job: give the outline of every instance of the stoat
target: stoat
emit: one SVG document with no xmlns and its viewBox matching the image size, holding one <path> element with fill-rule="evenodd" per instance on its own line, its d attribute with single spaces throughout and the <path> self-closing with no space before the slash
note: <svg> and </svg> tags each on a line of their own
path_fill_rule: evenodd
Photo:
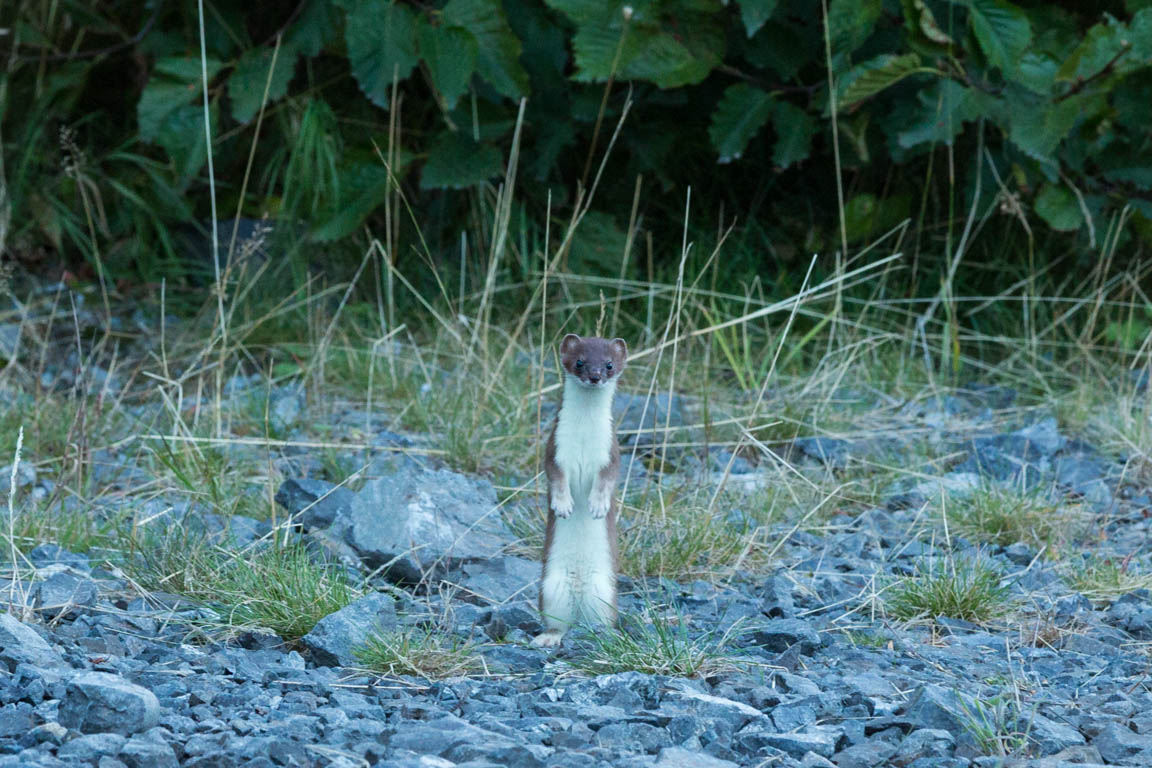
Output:
<svg viewBox="0 0 1152 768">
<path fill-rule="evenodd" d="M 548 481 L 548 513 L 539 603 L 546 629 L 532 641 L 537 646 L 548 647 L 557 646 L 570 626 L 583 620 L 611 625 L 616 617 L 616 562 L 617 558 L 615 486 L 619 475 L 620 457 L 612 416 L 612 404 L 618 377 L 626 365 L 627 347 L 623 339 L 607 339 L 569 334 L 563 338 L 559 350 L 565 377 L 560 411 L 545 447 L 545 471 Z"/>
</svg>

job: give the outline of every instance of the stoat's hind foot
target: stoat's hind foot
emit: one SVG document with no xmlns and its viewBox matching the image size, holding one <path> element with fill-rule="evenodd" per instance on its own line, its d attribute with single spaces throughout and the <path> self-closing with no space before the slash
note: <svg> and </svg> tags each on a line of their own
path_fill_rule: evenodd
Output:
<svg viewBox="0 0 1152 768">
<path fill-rule="evenodd" d="M 549 629 L 536 636 L 532 641 L 533 646 L 544 648 L 553 648 L 559 646 L 562 640 L 564 634 L 563 630 Z"/>
</svg>

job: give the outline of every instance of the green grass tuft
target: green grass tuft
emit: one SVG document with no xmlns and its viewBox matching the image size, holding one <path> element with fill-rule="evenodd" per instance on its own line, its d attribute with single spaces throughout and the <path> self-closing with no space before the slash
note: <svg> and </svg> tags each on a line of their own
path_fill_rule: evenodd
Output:
<svg viewBox="0 0 1152 768">
<path fill-rule="evenodd" d="M 1064 578 L 1070 587 L 1091 600 L 1110 601 L 1138 589 L 1152 589 L 1152 574 L 1145 572 L 1129 558 L 1094 558 L 1089 560 L 1069 564 L 1064 571 Z"/>
<path fill-rule="evenodd" d="M 407 675 L 433 680 L 464 676 L 482 672 L 484 667 L 473 643 L 430 629 L 421 629 L 409 627 L 398 631 L 382 632 L 371 635 L 362 647 L 353 652 L 367 669 L 386 676 Z"/>
<path fill-rule="evenodd" d="M 984 623 L 1003 615 L 1009 608 L 1009 588 L 1001 583 L 1002 576 L 999 571 L 980 558 L 960 560 L 951 560 L 945 565 L 937 565 L 927 569 L 919 569 L 915 575 L 901 578 L 889 588 L 884 600 L 887 613 L 894 618 L 902 620 L 930 619 L 939 616 L 979 623 Z"/>
<path fill-rule="evenodd" d="M 581 644 L 579 652 L 573 660 L 574 666 L 591 676 L 629 671 L 681 677 L 701 677 L 745 666 L 737 654 L 728 648 L 732 630 L 722 635 L 711 631 L 695 637 L 690 634 L 688 617 L 676 616 L 670 619 L 649 610 L 644 617 L 620 617 L 618 628 L 612 631 L 589 633 Z"/>
<path fill-rule="evenodd" d="M 1022 542 L 1039 549 L 1043 547 L 1057 547 L 1073 538 L 1084 529 L 1086 520 L 1080 508 L 1063 507 L 1050 501 L 1039 491 L 1024 491 L 1013 488 L 1003 488 L 986 482 L 968 496 L 956 498 L 947 509 L 947 523 L 951 531 L 974 541 L 1005 546 Z"/>
</svg>

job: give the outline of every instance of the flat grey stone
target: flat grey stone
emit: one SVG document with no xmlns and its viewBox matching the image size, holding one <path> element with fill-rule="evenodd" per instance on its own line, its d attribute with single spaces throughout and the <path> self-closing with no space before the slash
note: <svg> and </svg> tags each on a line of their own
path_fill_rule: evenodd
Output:
<svg viewBox="0 0 1152 768">
<path fill-rule="evenodd" d="M 792 618 L 771 620 L 762 625 L 751 628 L 751 638 L 754 643 L 771 652 L 781 653 L 798 644 L 801 653 L 811 655 L 822 645 L 819 635 L 808 622 L 798 619 Z"/>
<path fill-rule="evenodd" d="M 96 603 L 99 593 L 96 583 L 89 579 L 65 572 L 56 572 L 43 581 L 36 584 L 32 592 L 34 609 L 46 617 L 68 614 L 74 608 L 90 607 Z"/>
<path fill-rule="evenodd" d="M 341 514 L 348 515 L 356 493 L 348 489 L 322 480 L 307 478 L 290 478 L 281 484 L 275 495 L 275 501 L 299 522 L 305 530 L 327 528 Z"/>
<path fill-rule="evenodd" d="M 64 665 L 62 657 L 43 639 L 32 629 L 6 613 L 0 613 L 0 661 L 7 665 L 9 671 L 14 671 L 17 664 L 25 663 L 40 667 L 52 668 Z"/>
<path fill-rule="evenodd" d="M 730 761 L 714 757 L 705 753 L 690 750 L 679 747 L 664 747 L 658 754 L 654 765 L 658 768 L 738 768 L 738 764 Z"/>
<path fill-rule="evenodd" d="M 302 638 L 302 642 L 317 663 L 326 666 L 354 666 L 358 664 L 355 652 L 372 633 L 396 628 L 398 624 L 394 598 L 384 593 L 376 592 L 359 599 L 342 609 L 321 619 L 309 633 Z"/>
<path fill-rule="evenodd" d="M 488 559 L 498 554 L 505 541 L 495 532 L 497 522 L 495 493 L 489 482 L 446 470 L 426 471 L 403 468 L 395 473 L 370 482 L 355 497 L 346 518 L 337 518 L 333 527 L 339 527 L 345 540 L 371 568 L 383 567 L 385 575 L 397 582 L 417 582 L 427 569 L 456 560 Z"/>
<path fill-rule="evenodd" d="M 101 733 L 105 732 L 129 735 L 154 727 L 159 717 L 159 702 L 152 692 L 115 675 L 101 672 L 84 672 L 69 681 L 64 699 L 60 703 L 58 721 L 66 727 L 88 733 Z"/>
<path fill-rule="evenodd" d="M 780 734 L 769 734 L 765 736 L 765 743 L 769 746 L 779 749 L 797 758 L 802 758 L 809 750 L 823 757 L 832 757 L 839 747 L 844 738 L 844 730 L 838 727 L 817 725 L 808 727 L 804 731 Z"/>
<path fill-rule="evenodd" d="M 96 760 L 105 755 L 116 757 L 127 740 L 125 736 L 110 732 L 104 732 L 80 736 L 67 742 L 60 747 L 58 754 L 62 757 L 72 758 L 84 762 L 90 762 Z"/>
</svg>

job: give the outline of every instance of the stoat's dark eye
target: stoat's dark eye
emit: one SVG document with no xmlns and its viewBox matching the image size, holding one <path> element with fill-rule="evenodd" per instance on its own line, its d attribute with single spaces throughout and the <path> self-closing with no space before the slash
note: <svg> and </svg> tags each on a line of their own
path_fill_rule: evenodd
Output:
<svg viewBox="0 0 1152 768">
<path fill-rule="evenodd" d="M 578 359 L 575 364 L 577 368 L 583 368 L 584 366 L 584 362 L 582 359 Z"/>
<path fill-rule="evenodd" d="M 613 368 L 613 364 L 611 361 L 607 361 L 606 364 L 606 369 L 608 370 L 612 370 Z"/>
</svg>

